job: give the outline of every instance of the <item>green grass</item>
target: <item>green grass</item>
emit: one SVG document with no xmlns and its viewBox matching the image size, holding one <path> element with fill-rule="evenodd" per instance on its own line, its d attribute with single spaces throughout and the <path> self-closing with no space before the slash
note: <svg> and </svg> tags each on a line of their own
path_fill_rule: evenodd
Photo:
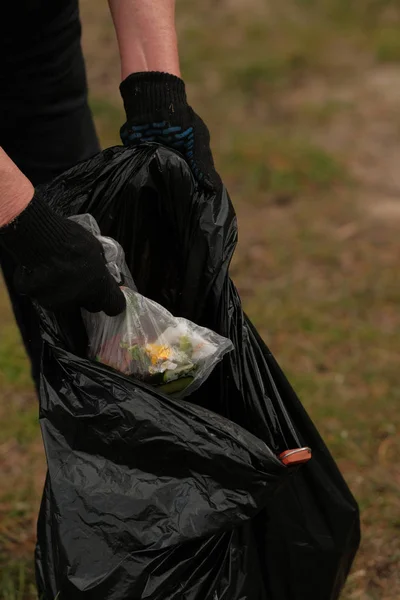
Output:
<svg viewBox="0 0 400 600">
<path fill-rule="evenodd" d="M 232 137 L 229 150 L 223 158 L 222 168 L 229 177 L 242 185 L 250 192 L 258 192 L 267 191 L 268 195 L 274 197 L 290 196 L 319 191 L 323 192 L 334 188 L 348 179 L 345 167 L 332 155 L 305 139 L 276 134 L 273 130 L 264 132 L 256 131 L 242 131 L 238 130 Z"/>
<path fill-rule="evenodd" d="M 10 322 L 8 325 L 1 327 L 0 361 L 0 387 L 10 384 L 15 388 L 24 388 L 28 386 L 30 382 L 29 365 L 21 343 L 18 330 L 15 324 Z"/>
<path fill-rule="evenodd" d="M 20 562 L 14 563 L 16 564 L 11 563 L 6 571 L 0 574 L 0 588 L 2 596 L 1 597 L 2 600 L 37 600 L 37 595 L 33 582 L 32 584 L 33 573 L 31 565 L 26 565 Z"/>
<path fill-rule="evenodd" d="M 380 28 L 375 35 L 375 51 L 377 60 L 382 63 L 400 63 L 400 25 L 394 28 L 393 26 Z"/>
<path fill-rule="evenodd" d="M 400 471 L 397 463 L 400 450 L 400 395 L 397 376 L 400 362 L 400 288 L 398 284 L 399 222 L 394 219 L 377 218 L 370 210 L 370 195 L 378 207 L 386 198 L 356 171 L 354 175 L 354 154 L 339 144 L 331 144 L 331 137 L 349 128 L 369 143 L 371 170 L 385 174 L 385 141 L 391 149 L 391 126 L 369 139 L 370 123 L 378 124 L 389 109 L 378 94 L 372 111 L 368 92 L 357 82 L 370 72 L 384 76 L 400 59 L 399 42 L 400 6 L 397 0 L 290 0 L 286 3 L 260 0 L 190 3 L 178 0 L 178 20 L 183 71 L 192 103 L 210 127 L 216 163 L 229 189 L 238 212 L 240 244 L 231 270 L 247 310 L 279 361 L 333 453 L 361 506 L 363 525 L 363 544 L 342 600 L 398 600 L 400 593 L 398 566 L 400 559 Z M 9 484 L 0 494 L 0 600 L 29 600 L 34 599 L 32 561 L 34 538 L 32 523 L 37 512 L 43 468 L 36 402 L 32 394 L 27 363 L 4 296 L 0 292 L 0 469 L 5 470 Z M 82 4 L 87 24 L 98 25 L 100 37 L 92 36 L 90 69 L 96 67 L 95 85 L 91 91 L 91 104 L 104 147 L 119 142 L 119 129 L 124 119 L 121 101 L 109 92 L 111 78 L 118 85 L 118 59 L 109 33 L 111 26 L 106 6 L 92 10 L 92 0 Z M 115 56 L 115 72 L 97 73 L 105 53 L 109 65 L 112 52 Z M 398 111 L 393 109 L 388 121 L 398 122 Z M 338 95 L 341 88 L 355 94 Z"/>
<path fill-rule="evenodd" d="M 22 346 L 18 329 L 12 317 L 4 287 L 3 281 L 0 276 L 0 313 L 1 317 L 0 324 L 0 388 L 1 390 L 11 385 L 13 389 L 23 390 L 31 386 L 30 381 L 29 364 Z"/>
<path fill-rule="evenodd" d="M 6 406 L 9 398 L 9 409 L 2 411 L 2 418 L 7 420 L 7 430 L 0 429 L 0 444 L 3 443 L 11 437 L 22 446 L 26 446 L 37 439 L 38 431 L 38 407 L 36 401 L 28 404 L 18 402 L 15 397 L 15 391 L 2 390 L 2 401 Z"/>
<path fill-rule="evenodd" d="M 124 113 L 123 111 L 122 102 L 118 105 L 107 99 L 95 95 L 89 97 L 90 106 L 96 120 L 97 131 L 102 143 L 103 147 L 107 147 L 115 145 L 120 145 L 121 141 L 119 135 L 119 129 L 124 121 Z"/>
<path fill-rule="evenodd" d="M 301 119 L 310 124 L 311 127 L 329 125 L 332 120 L 336 117 L 349 112 L 354 113 L 356 107 L 353 102 L 332 98 L 319 102 L 310 101 L 303 103 L 299 110 L 299 114 L 301 115 Z"/>
</svg>

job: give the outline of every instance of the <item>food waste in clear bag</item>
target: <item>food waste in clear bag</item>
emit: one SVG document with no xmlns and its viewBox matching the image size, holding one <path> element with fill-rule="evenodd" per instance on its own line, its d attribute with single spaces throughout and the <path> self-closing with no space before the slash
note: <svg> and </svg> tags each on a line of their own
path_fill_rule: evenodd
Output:
<svg viewBox="0 0 400 600">
<path fill-rule="evenodd" d="M 126 312 L 112 318 L 102 313 L 92 313 L 82 311 L 89 341 L 89 357 L 113 368 L 126 375 L 135 377 L 147 384 L 155 386 L 164 393 L 184 397 L 191 393 L 203 383 L 226 353 L 234 348 L 230 340 L 206 328 L 197 325 L 189 320 L 174 316 L 162 306 L 138 293 L 126 264 L 123 248 L 114 240 L 102 236 L 97 223 L 90 214 L 70 217 L 92 233 L 102 244 L 107 265 L 112 275 L 120 285 L 126 299 Z"/>
</svg>

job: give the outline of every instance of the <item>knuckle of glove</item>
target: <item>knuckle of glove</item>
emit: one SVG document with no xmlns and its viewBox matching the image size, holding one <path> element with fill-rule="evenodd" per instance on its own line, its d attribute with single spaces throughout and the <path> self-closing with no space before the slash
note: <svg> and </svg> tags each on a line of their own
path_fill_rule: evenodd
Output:
<svg viewBox="0 0 400 600">
<path fill-rule="evenodd" d="M 104 271 L 103 276 L 97 279 L 96 283 L 92 288 L 90 296 L 84 301 L 83 307 L 90 312 L 98 312 L 103 311 L 109 316 L 117 316 L 125 310 L 126 306 L 125 296 L 116 282 L 104 265 L 105 273 Z"/>
<path fill-rule="evenodd" d="M 210 133 L 206 124 L 190 106 L 186 105 L 180 115 L 164 122 L 165 129 L 161 128 L 157 131 L 154 122 L 150 134 L 147 130 L 139 117 L 135 120 L 129 119 L 120 129 L 121 140 L 125 146 L 136 146 L 147 141 L 154 141 L 181 153 L 187 162 L 195 180 L 209 192 L 219 191 L 222 186 L 221 180 L 215 169 L 214 162 L 210 146 Z M 180 130 L 171 132 L 171 128 Z"/>
</svg>

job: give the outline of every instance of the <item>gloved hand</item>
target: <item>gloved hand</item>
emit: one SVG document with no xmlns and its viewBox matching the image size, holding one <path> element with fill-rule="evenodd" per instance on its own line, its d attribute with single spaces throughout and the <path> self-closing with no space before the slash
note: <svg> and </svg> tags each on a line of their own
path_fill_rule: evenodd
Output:
<svg viewBox="0 0 400 600">
<path fill-rule="evenodd" d="M 82 307 L 92 312 L 104 311 L 111 316 L 121 313 L 125 308 L 125 298 L 118 285 L 109 272 L 106 266 L 102 247 L 98 240 L 78 224 L 54 213 L 39 196 L 35 195 L 25 210 L 11 223 L 0 229 L 0 244 L 13 255 L 19 265 L 15 275 L 15 284 L 18 291 L 37 300 L 39 304 L 48 309 L 66 309 Z"/>
<path fill-rule="evenodd" d="M 121 127 L 121 139 L 125 146 L 136 145 L 146 141 L 154 141 L 177 150 L 182 153 L 189 165 L 196 180 L 211 190 L 218 190 L 222 185 L 221 180 L 215 169 L 212 154 L 210 148 L 210 137 L 208 129 L 202 120 L 187 103 L 184 81 L 174 75 L 160 72 L 141 72 L 131 74 L 120 84 L 120 90 L 124 103 L 127 118 L 127 122 Z"/>
</svg>

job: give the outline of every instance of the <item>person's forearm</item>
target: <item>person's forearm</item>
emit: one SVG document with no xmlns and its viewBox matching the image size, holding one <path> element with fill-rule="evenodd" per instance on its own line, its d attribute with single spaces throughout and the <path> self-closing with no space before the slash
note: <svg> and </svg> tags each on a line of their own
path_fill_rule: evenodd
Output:
<svg viewBox="0 0 400 600">
<path fill-rule="evenodd" d="M 0 146 L 0 227 L 6 225 L 15 219 L 27 206 L 33 197 L 34 193 L 34 189 L 32 184 L 18 168 Z"/>
<path fill-rule="evenodd" d="M 180 77 L 179 59 L 175 26 L 175 0 L 108 0 L 113 18 L 119 46 L 121 61 L 121 74 L 123 80 L 133 72 L 151 71 L 163 71 Z"/>
</svg>

